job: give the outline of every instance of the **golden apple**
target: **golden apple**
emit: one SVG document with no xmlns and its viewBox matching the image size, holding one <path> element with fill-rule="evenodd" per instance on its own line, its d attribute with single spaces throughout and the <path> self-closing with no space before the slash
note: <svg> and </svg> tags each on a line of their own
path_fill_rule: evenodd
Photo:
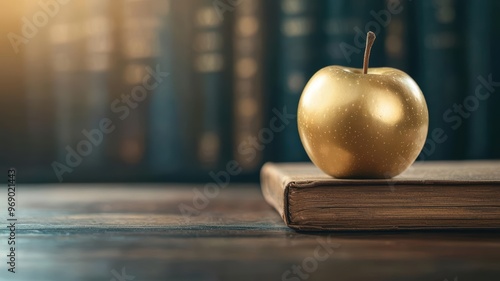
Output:
<svg viewBox="0 0 500 281">
<path fill-rule="evenodd" d="M 363 69 L 359 69 L 339 66 L 328 66 L 318 71 L 308 82 L 302 93 L 298 107 L 298 131 L 305 150 L 314 164 L 328 175 L 340 178 L 389 178 L 400 174 L 410 166 L 418 156 L 425 142 L 428 130 L 428 111 L 425 99 L 419 87 L 411 77 L 402 71 L 386 67 L 368 69 L 368 60 L 375 35 L 369 31 Z"/>
</svg>

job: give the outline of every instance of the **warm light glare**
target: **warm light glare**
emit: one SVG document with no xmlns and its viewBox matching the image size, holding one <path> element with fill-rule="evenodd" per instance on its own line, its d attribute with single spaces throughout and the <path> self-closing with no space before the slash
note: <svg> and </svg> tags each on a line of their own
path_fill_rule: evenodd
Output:
<svg viewBox="0 0 500 281">
<path fill-rule="evenodd" d="M 384 95 L 372 95 L 376 97 L 374 100 L 375 106 L 369 107 L 372 115 L 382 122 L 388 124 L 392 124 L 394 125 L 401 120 L 403 114 L 402 105 L 398 98 L 390 94 Z"/>
</svg>

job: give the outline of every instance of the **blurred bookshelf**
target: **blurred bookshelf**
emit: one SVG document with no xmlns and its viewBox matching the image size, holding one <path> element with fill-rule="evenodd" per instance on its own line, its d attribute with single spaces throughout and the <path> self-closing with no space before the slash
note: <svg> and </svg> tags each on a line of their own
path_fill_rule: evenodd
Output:
<svg viewBox="0 0 500 281">
<path fill-rule="evenodd" d="M 2 52 L 3 99 L 7 107 L 2 113 L 2 151 L 0 165 L 3 169 L 16 167 L 20 182 L 168 182 L 200 182 L 213 180 L 211 175 L 230 169 L 237 169 L 230 181 L 257 181 L 262 164 L 266 161 L 308 161 L 297 132 L 296 120 L 283 118 L 283 113 L 294 114 L 303 88 L 314 72 L 327 65 L 361 67 L 366 30 L 371 30 L 378 34 L 369 67 L 385 66 L 399 68 L 412 76 L 420 86 L 428 103 L 430 115 L 429 139 L 434 129 L 443 130 L 447 137 L 445 143 L 434 143 L 431 138 L 419 160 L 500 159 L 500 88 L 495 83 L 500 80 L 499 56 L 500 28 L 498 0 L 428 0 L 424 1 L 370 0 L 181 0 L 112 0 L 34 1 L 23 0 L 5 4 L 9 13 L 2 28 L 5 48 Z M 482 95 L 479 99 L 475 92 L 481 86 Z"/>
</svg>

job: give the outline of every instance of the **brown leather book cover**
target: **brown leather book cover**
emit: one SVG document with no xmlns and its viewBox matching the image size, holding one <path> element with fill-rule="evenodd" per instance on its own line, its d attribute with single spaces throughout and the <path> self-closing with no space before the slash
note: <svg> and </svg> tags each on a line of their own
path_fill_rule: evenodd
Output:
<svg viewBox="0 0 500 281">
<path fill-rule="evenodd" d="M 311 163 L 266 163 L 261 170 L 261 185 L 263 194 L 267 202 L 278 211 L 286 224 L 293 229 L 305 231 L 338 230 L 384 230 L 407 229 L 483 229 L 500 228 L 500 161 L 459 161 L 455 162 L 416 162 L 404 173 L 392 179 L 371 179 L 361 180 L 333 178 L 323 173 Z"/>
</svg>

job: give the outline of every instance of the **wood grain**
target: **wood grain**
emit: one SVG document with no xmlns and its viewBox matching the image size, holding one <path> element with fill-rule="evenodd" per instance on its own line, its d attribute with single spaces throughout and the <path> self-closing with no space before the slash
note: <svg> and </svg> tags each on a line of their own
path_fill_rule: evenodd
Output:
<svg viewBox="0 0 500 281">
<path fill-rule="evenodd" d="M 298 233 L 286 227 L 280 217 L 263 199 L 258 186 L 230 185 L 213 198 L 198 216 L 184 218 L 178 208 L 180 203 L 192 205 L 193 189 L 203 190 L 203 186 L 129 185 L 48 185 L 43 186 L 18 186 L 18 194 L 17 273 L 13 275 L 7 272 L 3 260 L 0 272 L 0 280 L 52 281 L 59 280 L 113 280 L 112 270 L 119 272 L 124 268 L 136 281 L 151 280 L 306 280 L 295 275 L 282 275 L 296 265 L 301 267 L 304 260 L 311 261 L 317 248 L 324 244 L 331 247 L 332 251 L 324 261 L 317 261 L 317 268 L 307 273 L 307 280 L 452 280 L 456 277 L 460 280 L 500 280 L 500 233 L 495 231 L 429 232 L 378 232 Z M 1 255 L 5 258 L 6 242 L 0 240 Z M 0 208 L 5 208 L 5 195 L 0 195 Z M 7 228 L 1 227 L 0 237 L 7 237 Z"/>
</svg>

